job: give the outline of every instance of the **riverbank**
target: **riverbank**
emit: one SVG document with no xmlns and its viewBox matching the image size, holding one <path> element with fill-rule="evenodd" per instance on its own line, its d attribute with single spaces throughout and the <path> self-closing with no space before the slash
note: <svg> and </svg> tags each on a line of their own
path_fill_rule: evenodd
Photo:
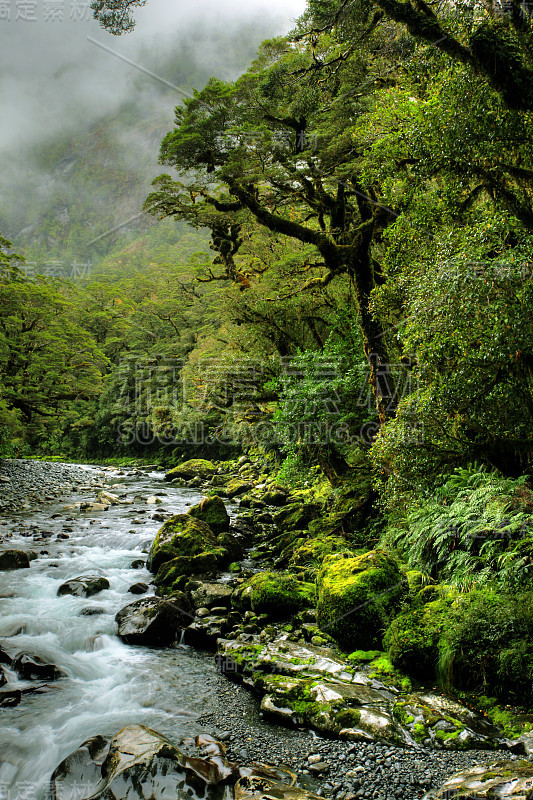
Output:
<svg viewBox="0 0 533 800">
<path fill-rule="evenodd" d="M 457 770 L 488 761 L 494 755 L 478 750 L 451 752 L 423 747 L 403 748 L 377 742 L 351 742 L 326 738 L 304 729 L 283 727 L 262 717 L 257 696 L 216 671 L 214 655 L 178 645 L 158 649 L 121 644 L 116 635 L 115 613 L 134 599 L 128 589 L 135 581 L 147 583 L 147 598 L 153 595 L 152 577 L 144 567 L 145 555 L 164 519 L 186 511 L 204 495 L 200 490 L 169 485 L 160 473 L 146 473 L 143 469 L 103 470 L 75 465 L 49 465 L 34 461 L 1 463 L 0 475 L 9 476 L 11 486 L 2 480 L 0 493 L 8 486 L 12 511 L 1 516 L 10 545 L 27 549 L 48 530 L 46 548 L 28 569 L 4 574 L 4 606 L 0 623 L 0 646 L 13 655 L 20 649 L 48 659 L 69 676 L 41 693 L 30 694 L 16 709 L 4 711 L 8 736 L 1 743 L 6 766 L 0 777 L 19 783 L 36 765 L 49 774 L 56 764 L 90 735 L 115 733 L 121 725 L 140 723 L 154 727 L 173 740 L 199 732 L 209 733 L 227 742 L 229 758 L 243 764 L 256 760 L 289 767 L 297 776 L 300 784 L 336 800 L 417 800 Z M 60 583 L 90 571 L 108 579 L 111 587 L 90 598 L 57 596 Z M 80 497 L 95 500 L 101 490 L 120 495 L 120 502 L 103 511 L 75 511 L 64 508 Z M 225 500 L 238 526 L 261 514 L 268 520 L 268 505 L 252 513 L 243 505 L 239 522 L 237 504 Z M 249 485 L 251 466 L 241 462 L 241 485 Z M 30 508 L 14 510 L 24 496 L 32 495 Z M 255 570 L 262 568 L 265 552 L 254 555 Z M 282 492 L 272 490 L 271 498 L 280 504 Z M 246 622 L 252 627 L 257 624 L 252 613 Z M 158 504 L 147 503 L 149 496 L 159 498 Z"/>
</svg>

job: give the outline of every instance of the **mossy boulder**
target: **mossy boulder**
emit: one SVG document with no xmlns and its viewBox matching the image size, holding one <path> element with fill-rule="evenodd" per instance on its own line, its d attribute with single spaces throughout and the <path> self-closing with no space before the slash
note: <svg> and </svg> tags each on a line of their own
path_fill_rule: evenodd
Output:
<svg viewBox="0 0 533 800">
<path fill-rule="evenodd" d="M 288 504 L 275 514 L 273 518 L 276 525 L 280 530 L 304 530 L 308 527 L 310 522 L 319 516 L 321 510 L 319 504 L 309 503 L 304 504 L 300 502 Z"/>
<path fill-rule="evenodd" d="M 211 529 L 205 522 L 187 514 L 180 514 L 172 517 L 165 522 L 158 532 L 151 548 L 147 562 L 147 569 L 156 574 L 163 563 L 178 558 L 191 558 L 204 553 L 214 553 L 217 549 L 217 543 L 215 535 Z"/>
<path fill-rule="evenodd" d="M 373 649 L 381 646 L 382 634 L 397 610 L 407 591 L 407 583 L 395 561 L 382 550 L 374 550 L 356 557 L 344 557 L 340 555 L 327 556 L 319 573 L 317 582 L 318 592 L 317 619 L 321 628 L 336 639 L 342 647 L 349 650 L 359 649 Z"/>
<path fill-rule="evenodd" d="M 218 495 L 204 498 L 199 504 L 192 507 L 188 512 L 188 514 L 206 523 L 214 533 L 220 533 L 229 529 L 230 519 L 223 501 Z"/>
<path fill-rule="evenodd" d="M 307 539 L 294 549 L 291 560 L 291 566 L 298 567 L 317 567 L 321 566 L 326 556 L 341 553 L 346 553 L 353 555 L 345 539 L 339 536 L 333 535 L 325 535 Z"/>
<path fill-rule="evenodd" d="M 243 547 L 240 541 L 231 533 L 227 531 L 224 531 L 217 536 L 217 546 L 223 548 L 226 553 L 224 560 L 227 563 L 236 561 L 243 557 Z"/>
<path fill-rule="evenodd" d="M 220 490 L 220 494 L 222 494 L 230 499 L 243 495 L 250 491 L 253 487 L 252 483 L 238 479 L 229 481 L 224 488 Z"/>
<path fill-rule="evenodd" d="M 444 630 L 448 623 L 453 596 L 444 592 L 442 596 L 430 602 L 404 611 L 392 621 L 384 636 L 384 646 L 393 665 L 402 671 L 423 679 L 433 679 L 436 675 L 439 658 L 439 645 Z"/>
<path fill-rule="evenodd" d="M 236 607 L 242 609 L 250 609 L 257 614 L 267 614 L 273 618 L 282 618 L 290 616 L 305 608 L 313 607 L 315 600 L 315 588 L 314 584 L 298 581 L 296 577 L 288 573 L 260 572 L 237 588 L 232 598 L 232 604 Z"/>
<path fill-rule="evenodd" d="M 165 474 L 165 481 L 171 481 L 178 478 L 189 480 L 195 477 L 206 479 L 212 476 L 216 471 L 215 465 L 210 461 L 202 459 L 191 459 L 175 467 Z"/>
<path fill-rule="evenodd" d="M 223 560 L 225 553 L 222 547 L 210 552 L 204 552 L 191 556 L 179 556 L 161 564 L 153 582 L 158 589 L 158 594 L 165 594 L 181 587 L 179 580 L 185 576 L 206 577 L 211 577 L 217 572 L 219 563 Z"/>
</svg>

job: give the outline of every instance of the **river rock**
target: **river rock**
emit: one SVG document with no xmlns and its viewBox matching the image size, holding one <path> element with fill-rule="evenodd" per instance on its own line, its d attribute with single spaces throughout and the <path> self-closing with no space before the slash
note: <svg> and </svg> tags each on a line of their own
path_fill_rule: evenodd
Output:
<svg viewBox="0 0 533 800">
<path fill-rule="evenodd" d="M 140 725 L 133 725 L 123 729 L 111 739 L 100 736 L 88 740 L 57 767 L 51 778 L 51 795 L 54 800 L 72 800 L 74 793 L 78 800 L 174 800 L 259 800 L 264 797 L 279 800 L 318 800 L 317 796 L 294 786 L 295 776 L 285 770 L 255 764 L 248 767 L 237 767 L 226 760 L 224 746 L 208 735 L 198 736 L 195 741 L 199 755 L 187 755 L 160 733 Z"/>
<path fill-rule="evenodd" d="M 11 550 L 6 550 L 0 554 L 0 570 L 4 571 L 21 569 L 30 567 L 30 561 L 26 552 L 20 550 L 10 549 Z"/>
<path fill-rule="evenodd" d="M 12 668 L 18 673 L 21 678 L 28 680 L 34 679 L 46 681 L 52 681 L 66 676 L 66 673 L 53 664 L 48 664 L 38 657 L 25 654 L 21 654 L 13 659 Z"/>
<path fill-rule="evenodd" d="M 71 579 L 60 586 L 57 592 L 58 596 L 67 595 L 71 595 L 79 597 L 90 597 L 102 591 L 110 588 L 110 584 L 107 578 L 100 576 L 82 576 Z"/>
<path fill-rule="evenodd" d="M 227 634 L 228 628 L 227 619 L 212 615 L 198 618 L 185 629 L 183 643 L 199 649 L 216 650 L 217 641 Z"/>
<path fill-rule="evenodd" d="M 188 514 L 205 522 L 211 529 L 215 533 L 220 533 L 229 530 L 230 523 L 230 519 L 223 501 L 221 497 L 215 496 L 205 498 L 198 504 L 189 509 Z"/>
<path fill-rule="evenodd" d="M 188 626 L 193 620 L 189 602 L 185 594 L 177 592 L 166 600 L 154 597 L 143 598 L 128 605 L 118 612 L 115 619 L 118 624 L 118 636 L 128 644 L 137 644 L 161 646 L 170 645 L 175 641 L 178 631 Z"/>
<path fill-rule="evenodd" d="M 120 497 L 112 493 L 106 491 L 102 491 L 98 493 L 98 499 L 101 503 L 105 504 L 114 505 L 121 503 Z"/>
<path fill-rule="evenodd" d="M 163 503 L 163 501 L 160 497 L 153 495 L 152 496 L 148 496 L 146 499 L 146 504 L 153 505 L 159 505 Z"/>
<path fill-rule="evenodd" d="M 533 763 L 521 759 L 521 761 L 499 761 L 474 767 L 455 774 L 442 785 L 439 789 L 431 791 L 425 795 L 424 800 L 444 800 L 448 798 L 457 798 L 461 800 L 529 800 L 533 797 Z"/>
<path fill-rule="evenodd" d="M 0 691 L 0 708 L 11 708 L 17 706 L 21 702 L 22 698 L 22 694 L 21 690 L 7 690 L 5 691 Z"/>
<path fill-rule="evenodd" d="M 128 590 L 129 593 L 138 595 L 146 593 L 149 589 L 148 584 L 142 582 L 138 582 L 130 586 Z"/>
<path fill-rule="evenodd" d="M 165 522 L 158 532 L 151 548 L 147 562 L 147 568 L 155 574 L 163 564 L 176 558 L 189 558 L 205 553 L 215 553 L 217 546 L 216 537 L 207 524 L 186 514 L 179 514 L 173 516 Z M 179 574 L 188 574 L 184 572 Z"/>
<path fill-rule="evenodd" d="M 68 505 L 63 508 L 66 510 L 76 510 L 81 512 L 107 511 L 111 505 L 109 503 L 93 502 L 78 502 L 71 505 Z"/>
<path fill-rule="evenodd" d="M 165 474 L 165 481 L 172 481 L 177 478 L 181 478 L 187 480 L 197 477 L 205 479 L 213 475 L 216 471 L 216 467 L 212 462 L 202 459 L 192 459 L 177 466 Z"/>
<path fill-rule="evenodd" d="M 264 714 L 285 723 L 311 728 L 326 735 L 354 741 L 372 741 L 415 748 L 425 745 L 452 750 L 479 749 L 516 749 L 516 743 L 511 743 L 483 718 L 459 704 L 435 694 L 425 695 L 401 693 L 395 688 L 369 677 L 368 673 L 355 670 L 341 659 L 335 651 L 329 648 L 292 643 L 279 637 L 272 642 L 262 642 L 260 637 L 251 635 L 243 639 L 219 641 L 217 659 L 218 668 L 228 677 L 252 687 L 262 696 L 261 707 Z"/>
<path fill-rule="evenodd" d="M 202 607 L 209 608 L 216 606 L 220 606 L 229 607 L 234 588 L 226 583 L 204 582 L 196 589 L 192 591 L 191 596 L 194 607 L 198 609 Z"/>
<path fill-rule="evenodd" d="M 161 800 L 172 797 L 176 800 L 190 800 L 196 798 L 222 800 L 224 792 L 221 786 L 232 774 L 232 770 L 219 758 L 203 759 L 186 756 L 165 737 L 150 729 L 138 724 L 123 729 L 109 741 L 100 736 L 90 740 L 65 759 L 54 772 L 51 779 L 52 796 L 57 800 L 70 800 L 76 788 L 79 800 L 90 797 L 94 800 L 123 800 Z M 84 791 L 80 795 L 78 787 L 83 787 Z"/>
</svg>

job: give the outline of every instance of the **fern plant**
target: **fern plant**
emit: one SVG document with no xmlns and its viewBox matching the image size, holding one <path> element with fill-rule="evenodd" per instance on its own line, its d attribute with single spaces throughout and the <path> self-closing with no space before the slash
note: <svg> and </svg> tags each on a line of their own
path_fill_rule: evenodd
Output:
<svg viewBox="0 0 533 800">
<path fill-rule="evenodd" d="M 405 527 L 392 532 L 388 542 L 394 545 L 406 559 L 411 567 L 421 570 L 440 580 L 456 585 L 463 589 L 493 581 L 508 586 L 529 585 L 533 576 L 533 493 L 526 486 L 527 478 L 509 479 L 472 465 L 466 468 L 457 469 L 431 499 L 408 514 Z"/>
</svg>

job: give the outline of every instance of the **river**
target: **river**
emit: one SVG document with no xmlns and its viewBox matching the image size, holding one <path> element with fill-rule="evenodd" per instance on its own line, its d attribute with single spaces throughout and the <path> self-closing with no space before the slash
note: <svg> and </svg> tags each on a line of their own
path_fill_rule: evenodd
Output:
<svg viewBox="0 0 533 800">
<path fill-rule="evenodd" d="M 111 735 L 127 724 L 138 723 L 152 727 L 176 741 L 203 729 L 196 720 L 210 705 L 210 684 L 216 672 L 213 654 L 201 653 L 183 645 L 157 650 L 123 644 L 116 636 L 115 613 L 138 598 L 127 591 L 134 582 L 148 582 L 151 577 L 145 568 L 132 568 L 132 562 L 143 558 L 162 522 L 150 518 L 154 512 L 183 513 L 202 496 L 196 491 L 165 486 L 162 473 L 123 475 L 109 469 L 105 474 L 106 488 L 131 499 L 162 492 L 163 506 L 151 506 L 139 498 L 133 505 L 113 505 L 108 511 L 83 513 L 64 510 L 66 504 L 95 498 L 98 490 L 76 492 L 60 503 L 47 505 L 36 512 L 4 515 L 2 533 L 12 533 L 9 548 L 47 552 L 32 562 L 31 568 L 1 573 L 0 626 L 0 646 L 11 655 L 27 652 L 61 668 L 69 677 L 43 686 L 43 691 L 25 694 L 19 706 L 0 710 L 3 723 L 0 732 L 0 788 L 28 785 L 38 797 L 57 764 L 85 740 L 98 733 Z M 111 587 L 91 598 L 56 595 L 60 585 L 70 578 L 92 574 L 104 575 Z M 9 689 L 22 689 L 35 685 L 19 679 L 14 672 L 6 669 Z M 90 479 L 102 480 L 101 469 L 88 467 Z M 34 537 L 44 532 L 47 539 L 36 544 Z M 57 540 L 57 534 L 67 533 L 69 538 Z M 124 488 L 114 490 L 111 485 L 120 483 Z M 143 524 L 132 524 L 140 518 Z"/>
</svg>

